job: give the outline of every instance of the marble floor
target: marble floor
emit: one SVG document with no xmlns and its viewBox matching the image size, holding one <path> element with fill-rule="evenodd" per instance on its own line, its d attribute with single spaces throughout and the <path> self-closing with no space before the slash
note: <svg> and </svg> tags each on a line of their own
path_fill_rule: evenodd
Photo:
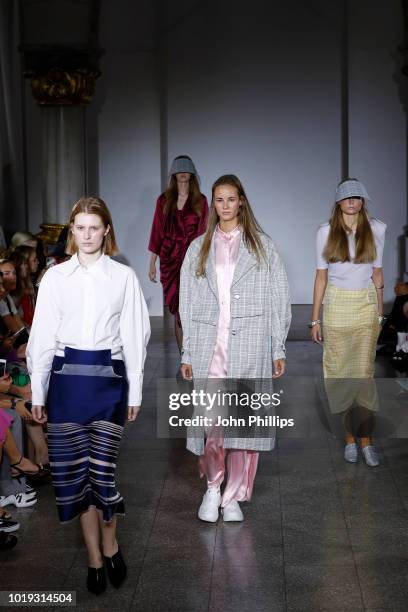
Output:
<svg viewBox="0 0 408 612">
<path fill-rule="evenodd" d="M 153 329 L 145 371 L 144 406 L 136 422 L 126 426 L 118 472 L 118 487 L 126 500 L 127 516 L 120 522 L 119 539 L 129 567 L 129 576 L 119 592 L 110 587 L 103 596 L 95 597 L 84 588 L 86 557 L 82 548 L 77 522 L 59 527 L 50 485 L 39 489 L 39 501 L 35 508 L 12 512 L 21 523 L 18 547 L 0 557 L 0 589 L 76 590 L 78 610 L 107 610 L 218 612 L 330 611 L 407 612 L 408 602 L 408 440 L 391 438 L 379 441 L 382 459 L 380 467 L 370 469 L 360 460 L 357 465 L 346 464 L 342 457 L 342 444 L 326 431 L 316 436 L 279 439 L 276 451 L 262 454 L 251 504 L 242 504 L 245 522 L 232 524 L 209 524 L 200 522 L 195 515 L 205 487 L 198 477 L 195 457 L 184 450 L 184 440 L 157 439 L 155 389 L 158 378 L 175 376 L 178 362 L 177 350 L 171 334 L 159 318 L 152 318 Z M 288 375 L 310 380 L 321 368 L 321 348 L 294 333 L 288 343 Z M 377 365 L 377 376 L 394 377 L 395 373 L 381 357 Z"/>
</svg>

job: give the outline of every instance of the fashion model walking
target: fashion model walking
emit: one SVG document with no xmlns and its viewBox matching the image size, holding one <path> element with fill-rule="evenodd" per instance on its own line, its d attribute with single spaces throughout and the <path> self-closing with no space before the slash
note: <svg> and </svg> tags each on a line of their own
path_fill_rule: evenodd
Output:
<svg viewBox="0 0 408 612">
<path fill-rule="evenodd" d="M 104 561 L 112 584 L 117 588 L 126 576 L 126 567 L 116 539 L 116 516 L 125 514 L 124 501 L 116 486 L 114 472 L 125 420 L 135 420 L 140 408 L 142 393 L 143 369 L 150 332 L 148 312 L 138 279 L 132 269 L 111 259 L 117 250 L 112 219 L 106 204 L 97 197 L 82 197 L 73 207 L 69 221 L 70 230 L 66 251 L 73 255 L 68 261 L 50 268 L 41 281 L 27 352 L 27 360 L 31 376 L 33 400 L 32 414 L 37 423 L 47 422 L 50 462 L 59 518 L 63 523 L 79 516 L 89 559 L 87 588 L 97 594 L 106 589 Z"/>
<path fill-rule="evenodd" d="M 180 314 L 183 327 L 182 376 L 187 379 L 270 379 L 284 375 L 285 368 L 285 342 L 291 318 L 287 279 L 282 261 L 272 241 L 262 230 L 255 217 L 240 180 L 235 175 L 224 175 L 213 184 L 211 209 L 206 233 L 193 241 L 188 250 L 181 271 L 180 300 Z M 258 451 L 273 449 L 275 441 L 274 435 L 267 437 L 226 437 L 220 429 L 208 431 L 206 441 L 195 432 L 188 438 L 187 448 L 199 456 L 199 471 L 207 480 L 207 489 L 198 513 L 200 519 L 211 522 L 216 522 L 221 505 L 224 521 L 242 521 L 243 516 L 239 501 L 250 501 L 258 462 Z M 223 493 L 219 490 L 227 472 L 227 480 Z"/>
<path fill-rule="evenodd" d="M 373 380 L 377 341 L 383 316 L 383 295 L 384 281 L 382 263 L 386 225 L 377 219 L 368 217 L 367 206 L 368 194 L 364 185 L 356 179 L 348 179 L 338 185 L 330 222 L 321 225 L 317 233 L 317 267 L 315 280 L 311 328 L 312 340 L 323 344 L 323 370 L 330 412 L 340 417 L 345 436 L 344 459 L 353 463 L 359 458 L 356 437 L 360 438 L 362 452 L 367 465 L 374 467 L 379 464 L 379 457 L 370 435 L 374 426 L 374 416 L 378 408 L 378 398 L 375 384 Z M 323 326 L 319 317 L 324 297 Z"/>
<path fill-rule="evenodd" d="M 170 171 L 168 189 L 160 195 L 157 201 L 148 248 L 151 254 L 150 260 L 149 277 L 152 282 L 156 282 L 156 259 L 160 258 L 160 280 L 162 284 L 165 304 L 174 316 L 175 332 L 177 342 L 180 351 L 182 344 L 182 329 L 179 313 L 179 294 L 180 270 L 188 247 L 193 240 L 205 231 L 208 217 L 208 206 L 206 198 L 200 191 L 198 174 L 194 164 L 188 156 L 179 156 L 173 160 Z"/>
</svg>

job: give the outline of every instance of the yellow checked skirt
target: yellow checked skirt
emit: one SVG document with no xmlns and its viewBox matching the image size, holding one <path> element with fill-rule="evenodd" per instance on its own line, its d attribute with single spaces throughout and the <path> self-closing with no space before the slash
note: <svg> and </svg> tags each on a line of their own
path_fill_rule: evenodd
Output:
<svg viewBox="0 0 408 612">
<path fill-rule="evenodd" d="M 331 413 L 343 412 L 355 402 L 371 410 L 377 410 L 377 394 L 375 384 L 373 380 L 375 366 L 376 346 L 380 328 L 378 317 L 377 297 L 375 287 L 371 284 L 367 289 L 357 290 L 347 290 L 328 284 L 324 299 L 323 322 L 323 370 Z"/>
</svg>

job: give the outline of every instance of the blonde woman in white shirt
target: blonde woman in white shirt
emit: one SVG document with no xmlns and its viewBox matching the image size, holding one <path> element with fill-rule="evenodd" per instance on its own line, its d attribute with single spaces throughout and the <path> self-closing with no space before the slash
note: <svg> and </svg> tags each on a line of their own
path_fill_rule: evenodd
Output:
<svg viewBox="0 0 408 612">
<path fill-rule="evenodd" d="M 73 207 L 69 221 L 70 229 L 66 252 L 73 255 L 69 260 L 48 270 L 42 279 L 27 351 L 27 359 L 32 385 L 33 418 L 40 423 L 48 422 L 49 455 L 60 522 L 67 522 L 79 515 L 89 559 L 87 588 L 96 595 L 106 589 L 106 580 L 103 562 L 104 557 L 110 582 L 118 589 L 126 575 L 126 568 L 116 538 L 116 515 L 124 515 L 124 500 L 115 487 L 115 469 L 118 450 L 126 418 L 131 421 L 135 420 L 140 408 L 142 393 L 143 368 L 150 331 L 148 312 L 138 279 L 132 269 L 111 259 L 117 248 L 111 216 L 106 204 L 100 198 L 82 197 Z"/>
<path fill-rule="evenodd" d="M 323 343 L 323 366 L 326 390 L 331 414 L 340 415 L 345 432 L 344 459 L 354 464 L 358 458 L 356 438 L 360 438 L 363 457 L 368 466 L 374 467 L 379 464 L 379 456 L 372 443 L 371 435 L 374 425 L 374 415 L 378 408 L 376 387 L 373 381 L 377 340 L 383 318 L 383 295 L 384 281 L 382 263 L 386 225 L 377 219 L 368 217 L 366 203 L 369 198 L 365 186 L 357 179 L 348 179 L 339 184 L 336 193 L 335 202 L 330 222 L 320 226 L 317 235 L 317 264 L 311 325 L 311 337 L 316 342 Z M 323 329 L 319 316 L 324 296 Z"/>
</svg>

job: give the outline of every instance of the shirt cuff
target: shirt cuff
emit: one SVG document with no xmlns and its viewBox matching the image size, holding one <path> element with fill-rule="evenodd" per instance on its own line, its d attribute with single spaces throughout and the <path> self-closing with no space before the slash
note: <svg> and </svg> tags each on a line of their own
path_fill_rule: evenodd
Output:
<svg viewBox="0 0 408 612">
<path fill-rule="evenodd" d="M 181 352 L 181 363 L 183 364 L 187 364 L 191 365 L 191 356 L 189 350 L 183 348 Z"/>
<path fill-rule="evenodd" d="M 128 406 L 140 406 L 142 401 L 143 372 L 139 373 L 131 373 L 127 372 L 127 377 L 129 385 L 128 402 Z"/>
<path fill-rule="evenodd" d="M 32 399 L 32 405 L 45 406 L 46 404 L 46 400 L 48 389 L 49 384 L 50 372 L 33 372 L 30 377 L 31 381 Z"/>
<path fill-rule="evenodd" d="M 273 347 L 272 351 L 272 355 L 273 361 L 280 359 L 286 359 L 286 350 L 284 345 L 278 345 L 277 347 Z"/>
</svg>

